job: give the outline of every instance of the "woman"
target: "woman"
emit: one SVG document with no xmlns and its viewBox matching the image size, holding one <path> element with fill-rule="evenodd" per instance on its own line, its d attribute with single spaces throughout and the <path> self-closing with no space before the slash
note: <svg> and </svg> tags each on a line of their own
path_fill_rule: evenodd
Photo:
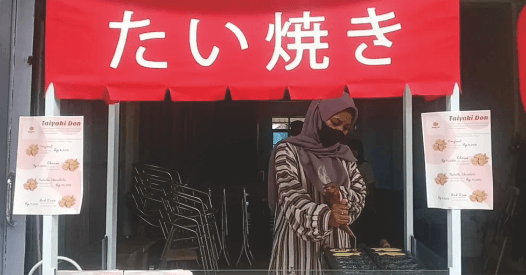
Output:
<svg viewBox="0 0 526 275">
<path fill-rule="evenodd" d="M 347 93 L 338 99 L 311 102 L 301 134 L 287 139 L 279 143 L 274 150 L 269 169 L 269 206 L 276 214 L 273 247 L 269 272 L 275 274 L 321 274 L 322 264 L 322 249 L 326 246 L 337 248 L 351 248 L 350 236 L 337 227 L 352 223 L 359 215 L 364 205 L 365 186 L 357 168 L 356 160 L 348 147 L 340 143 L 355 123 L 358 113 L 353 101 Z M 333 186 L 341 199 L 340 204 L 327 205 L 328 190 Z"/>
</svg>

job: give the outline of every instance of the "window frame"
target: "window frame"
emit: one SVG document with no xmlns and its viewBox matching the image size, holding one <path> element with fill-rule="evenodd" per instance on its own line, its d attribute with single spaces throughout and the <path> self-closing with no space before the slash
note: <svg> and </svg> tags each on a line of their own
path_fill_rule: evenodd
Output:
<svg viewBox="0 0 526 275">
<path fill-rule="evenodd" d="M 290 126 L 291 122 L 298 120 L 304 121 L 305 119 L 304 117 L 292 116 L 273 116 L 271 125 L 275 124 L 274 123 L 274 119 L 286 119 L 288 120 L 284 123 L 288 124 L 286 129 L 276 129 L 272 128 L 272 148 L 274 148 L 277 143 L 275 145 L 274 142 L 274 133 L 287 133 L 287 137 L 286 138 L 290 137 Z"/>
</svg>

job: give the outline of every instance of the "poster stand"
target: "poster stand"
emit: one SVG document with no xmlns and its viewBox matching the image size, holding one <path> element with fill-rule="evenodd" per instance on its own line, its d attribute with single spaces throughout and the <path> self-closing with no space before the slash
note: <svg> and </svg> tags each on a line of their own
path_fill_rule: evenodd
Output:
<svg viewBox="0 0 526 275">
<path fill-rule="evenodd" d="M 461 265 L 462 256 L 461 253 L 461 210 L 447 209 L 447 232 L 448 254 L 448 264 L 449 270 L 451 275 L 462 274 Z M 458 84 L 455 84 L 454 90 L 452 95 L 447 97 L 446 102 L 446 107 L 447 111 L 460 111 L 460 90 Z"/>
<path fill-rule="evenodd" d="M 58 261 L 58 225 L 59 215 L 46 216 L 43 216 L 43 226 L 42 257 L 42 274 L 55 274 L 57 269 Z M 45 101 L 45 116 L 60 116 L 60 102 L 55 96 L 53 85 L 50 85 Z"/>
</svg>

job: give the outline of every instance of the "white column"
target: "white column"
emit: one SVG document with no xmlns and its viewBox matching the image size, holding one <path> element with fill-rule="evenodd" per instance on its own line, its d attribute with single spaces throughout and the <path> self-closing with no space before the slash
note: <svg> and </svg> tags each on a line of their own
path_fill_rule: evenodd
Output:
<svg viewBox="0 0 526 275">
<path fill-rule="evenodd" d="M 109 105 L 108 130 L 108 151 L 107 174 L 107 192 L 106 215 L 106 236 L 108 237 L 107 256 L 107 269 L 111 270 L 116 268 L 117 244 L 117 218 L 118 188 L 119 154 L 119 124 L 120 104 L 115 104 Z"/>
<path fill-rule="evenodd" d="M 57 269 L 58 245 L 58 225 L 59 215 L 48 215 L 43 217 L 43 230 L 42 253 L 42 258 L 43 262 L 42 266 L 43 274 L 55 274 L 55 270 Z M 55 98 L 53 83 L 51 84 L 47 91 L 45 99 L 45 116 L 60 116 L 60 101 Z"/>
<path fill-rule="evenodd" d="M 403 145 L 404 159 L 403 166 L 404 172 L 403 176 L 404 182 L 404 250 L 412 252 L 411 238 L 414 234 L 413 221 L 413 142 L 412 119 L 412 96 L 410 86 L 406 85 L 403 98 L 403 111 L 404 115 L 403 120 Z"/>
<path fill-rule="evenodd" d="M 461 253 L 461 210 L 453 210 L 449 209 L 447 212 L 447 222 L 448 260 L 449 274 L 453 275 L 462 274 L 461 265 L 462 256 Z M 447 97 L 447 111 L 460 111 L 460 104 L 459 100 L 460 92 L 458 84 L 455 84 L 454 90 L 452 95 Z"/>
</svg>

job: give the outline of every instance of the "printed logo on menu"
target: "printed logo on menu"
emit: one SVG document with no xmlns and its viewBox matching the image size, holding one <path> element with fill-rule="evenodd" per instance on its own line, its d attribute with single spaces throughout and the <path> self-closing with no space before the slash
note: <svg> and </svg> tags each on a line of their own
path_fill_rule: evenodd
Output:
<svg viewBox="0 0 526 275">
<path fill-rule="evenodd" d="M 439 124 L 438 122 L 434 122 L 432 128 L 435 129 L 440 129 Z"/>
<path fill-rule="evenodd" d="M 31 126 L 30 128 L 29 126 L 29 131 L 27 132 L 31 133 L 34 133 L 35 131 L 33 126 Z"/>
</svg>

